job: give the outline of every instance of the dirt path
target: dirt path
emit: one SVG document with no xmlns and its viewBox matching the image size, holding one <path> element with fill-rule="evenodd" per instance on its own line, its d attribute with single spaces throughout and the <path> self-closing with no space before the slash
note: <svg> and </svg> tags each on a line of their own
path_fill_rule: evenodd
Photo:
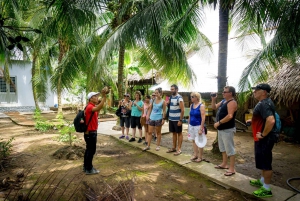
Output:
<svg viewBox="0 0 300 201">
<path fill-rule="evenodd" d="M 300 177 L 300 148 L 299 144 L 295 144 L 287 143 L 283 141 L 274 146 L 273 151 L 273 164 L 272 164 L 274 173 L 272 179 L 272 184 L 291 190 L 286 183 L 287 179 L 293 177 Z M 254 144 L 253 139 L 251 133 L 243 132 L 237 132 L 234 138 L 236 150 L 236 168 L 237 172 L 241 173 L 248 176 L 255 178 L 260 178 L 260 172 L 255 168 L 254 151 Z M 216 137 L 216 131 L 210 127 L 207 135 L 208 141 L 204 151 L 204 158 L 215 164 L 219 164 L 222 160 L 221 156 L 213 155 L 210 150 L 212 149 L 212 144 Z M 185 154 L 193 154 L 192 144 L 187 138 L 186 130 L 183 131 L 184 138 L 182 147 Z M 162 145 L 166 147 L 171 147 L 172 138 L 172 134 L 168 134 L 163 136 Z M 298 183 L 297 181 L 292 183 L 300 190 L 300 180 Z"/>
<path fill-rule="evenodd" d="M 84 200 L 84 192 L 86 192 L 83 183 L 89 184 L 93 186 L 102 186 L 104 181 L 113 186 L 119 180 L 124 180 L 127 178 L 134 178 L 135 187 L 134 196 L 136 200 L 204 200 L 243 200 L 246 198 L 238 192 L 225 189 L 178 165 L 151 154 L 129 147 L 110 137 L 101 135 L 98 139 L 97 149 L 97 153 L 94 160 L 94 166 L 101 170 L 100 175 L 88 176 L 82 173 L 82 160 L 77 160 L 71 161 L 54 159 L 51 154 L 65 145 L 53 140 L 56 134 L 42 134 L 34 130 L 33 128 L 17 126 L 7 119 L 0 119 L 0 134 L 2 138 L 7 139 L 14 135 L 13 147 L 14 153 L 3 163 L 5 171 L 0 173 L 1 180 L 9 176 L 12 181 L 16 178 L 17 173 L 24 170 L 26 175 L 28 169 L 32 168 L 24 182 L 23 188 L 18 193 L 26 194 L 32 186 L 36 185 L 31 192 L 36 192 L 30 200 L 45 200 L 49 195 L 52 200 L 65 200 L 73 195 L 72 200 Z M 84 146 L 82 135 L 78 134 L 80 140 L 77 145 Z M 9 193 L 2 188 L 0 192 Z M 15 194 L 18 190 L 14 190 L 11 195 Z M 256 200 L 251 197 L 246 200 Z M 50 194 L 55 190 L 53 195 Z"/>
</svg>

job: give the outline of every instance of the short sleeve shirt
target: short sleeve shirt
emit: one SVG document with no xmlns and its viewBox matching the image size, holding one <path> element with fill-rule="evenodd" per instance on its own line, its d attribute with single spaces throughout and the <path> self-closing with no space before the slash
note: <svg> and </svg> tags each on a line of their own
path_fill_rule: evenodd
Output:
<svg viewBox="0 0 300 201">
<path fill-rule="evenodd" d="M 137 106 L 132 104 L 131 111 L 131 116 L 140 117 L 142 115 L 142 111 L 140 111 L 137 107 Z M 132 103 L 136 103 L 139 107 L 143 107 L 143 103 L 144 104 L 141 100 L 137 102 L 135 101 Z"/>
<path fill-rule="evenodd" d="M 94 113 L 90 122 L 88 126 L 88 131 L 94 131 L 98 129 L 98 112 L 94 112 Z M 95 106 L 94 104 L 90 103 L 89 102 L 85 110 L 85 121 L 87 125 L 88 123 L 88 122 L 91 116 L 92 112 L 92 110 Z"/>
<path fill-rule="evenodd" d="M 274 116 L 273 111 L 275 108 L 275 107 L 272 101 L 268 98 L 265 99 L 260 101 L 255 107 L 253 111 L 252 124 L 251 122 L 254 141 L 258 141 L 258 139 L 256 137 L 257 132 L 262 132 L 265 124 L 266 120 L 269 116 Z"/>
<path fill-rule="evenodd" d="M 177 96 L 171 96 L 170 99 L 170 103 L 169 120 L 172 121 L 179 121 L 180 119 L 181 110 L 180 107 L 180 102 L 183 102 L 183 99 L 181 95 L 177 94 Z"/>
</svg>

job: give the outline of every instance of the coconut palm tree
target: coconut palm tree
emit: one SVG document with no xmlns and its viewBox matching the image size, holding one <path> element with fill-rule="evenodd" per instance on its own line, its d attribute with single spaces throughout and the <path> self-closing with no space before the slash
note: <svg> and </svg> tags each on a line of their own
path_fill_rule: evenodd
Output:
<svg viewBox="0 0 300 201">
<path fill-rule="evenodd" d="M 276 10 L 267 16 L 270 20 L 267 21 L 263 24 L 265 29 L 270 30 L 269 32 L 273 37 L 261 50 L 257 51 L 254 57 L 249 65 L 244 70 L 240 80 L 239 85 L 240 91 L 245 92 L 249 91 L 250 87 L 253 83 L 264 82 L 268 80 L 270 75 L 280 67 L 284 62 L 290 63 L 299 62 L 300 27 L 300 21 L 299 23 L 300 15 L 300 2 L 296 0 L 286 1 L 280 1 L 275 1 L 273 10 Z"/>
</svg>

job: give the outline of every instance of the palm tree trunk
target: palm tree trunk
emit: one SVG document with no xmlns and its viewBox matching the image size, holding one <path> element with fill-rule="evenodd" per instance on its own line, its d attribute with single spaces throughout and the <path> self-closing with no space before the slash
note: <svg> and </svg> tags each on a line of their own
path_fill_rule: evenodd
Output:
<svg viewBox="0 0 300 201">
<path fill-rule="evenodd" d="M 228 34 L 229 14 L 229 8 L 223 3 L 227 0 L 220 0 L 219 7 L 219 43 L 218 64 L 218 97 L 222 97 L 222 93 L 223 89 L 226 85 L 227 79 L 227 64 L 228 44 Z M 212 152 L 217 153 L 219 153 L 218 144 L 218 134 L 217 136 L 212 146 L 213 146 Z"/>
<path fill-rule="evenodd" d="M 61 98 L 62 94 L 61 77 L 59 77 L 57 84 L 57 90 L 58 112 L 57 114 L 60 115 L 62 115 L 62 103 Z M 59 50 L 58 65 L 60 65 L 62 60 L 64 56 L 67 52 L 68 50 L 68 46 L 65 42 L 64 40 L 60 39 L 59 40 Z"/>
<path fill-rule="evenodd" d="M 124 77 L 124 63 L 125 51 L 125 47 L 124 45 L 120 45 L 119 54 L 118 72 L 118 82 L 117 87 L 118 85 L 118 91 L 119 99 L 123 97 L 124 94 L 123 93 Z"/>
<path fill-rule="evenodd" d="M 31 71 L 32 75 L 32 80 L 31 78 L 32 88 L 33 96 L 36 110 L 40 110 L 40 108 L 38 104 L 37 92 L 36 87 L 35 79 L 36 73 L 36 65 L 37 55 L 35 51 L 34 52 L 33 54 L 32 67 Z"/>
</svg>

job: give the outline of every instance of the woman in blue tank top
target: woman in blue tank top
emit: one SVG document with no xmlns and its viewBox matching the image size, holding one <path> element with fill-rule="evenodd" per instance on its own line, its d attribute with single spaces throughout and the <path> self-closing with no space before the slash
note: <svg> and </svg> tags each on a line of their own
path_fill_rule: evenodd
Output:
<svg viewBox="0 0 300 201">
<path fill-rule="evenodd" d="M 152 104 L 150 104 L 146 118 L 149 122 L 148 135 L 147 141 L 148 143 L 147 147 L 143 149 L 145 151 L 150 149 L 150 145 L 152 140 L 152 133 L 154 129 L 156 130 L 157 138 L 157 144 L 156 151 L 159 151 L 160 149 L 161 135 L 161 130 L 162 126 L 165 122 L 166 112 L 166 104 L 164 100 L 162 98 L 162 88 L 157 88 L 155 91 L 156 98 L 153 100 Z"/>
<path fill-rule="evenodd" d="M 205 107 L 202 103 L 201 96 L 198 92 L 194 92 L 192 93 L 191 94 L 191 99 L 192 103 L 190 107 L 190 114 L 188 122 L 189 123 L 188 130 L 188 139 L 193 141 L 193 151 L 194 151 L 193 155 L 191 159 L 194 162 L 200 162 L 204 160 L 203 157 L 203 147 L 201 148 L 198 147 L 195 142 L 195 139 L 197 135 L 205 135 L 204 122 L 205 124 Z"/>
</svg>

